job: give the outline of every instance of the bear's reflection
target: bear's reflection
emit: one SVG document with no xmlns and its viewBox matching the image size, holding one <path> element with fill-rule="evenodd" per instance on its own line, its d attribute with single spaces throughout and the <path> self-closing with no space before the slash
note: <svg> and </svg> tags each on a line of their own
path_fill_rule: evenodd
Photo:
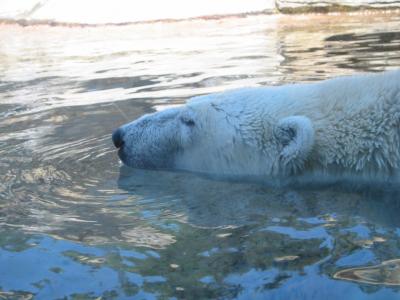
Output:
<svg viewBox="0 0 400 300">
<path fill-rule="evenodd" d="M 382 186 L 378 189 L 366 188 L 358 188 L 354 191 L 347 187 L 336 187 L 289 189 L 271 189 L 259 184 L 245 183 L 230 181 L 215 180 L 192 174 L 138 170 L 125 167 L 121 167 L 117 186 L 132 195 L 141 199 L 156 202 L 162 207 L 166 207 L 170 211 L 181 215 L 184 214 L 188 223 L 195 226 L 209 227 L 246 225 L 259 221 L 264 224 L 268 220 L 273 221 L 290 218 L 307 218 L 328 215 L 335 215 L 347 222 L 356 218 L 358 223 L 362 220 L 368 223 L 389 228 L 395 228 L 400 225 L 398 216 L 400 209 L 400 202 L 396 192 L 392 189 L 386 190 Z"/>
<path fill-rule="evenodd" d="M 397 243 L 398 235 L 400 204 L 396 191 L 391 187 L 387 189 L 381 186 L 377 188 L 365 187 L 352 188 L 333 186 L 322 188 L 282 189 L 271 189 L 260 184 L 244 183 L 209 179 L 193 174 L 136 170 L 121 167 L 118 187 L 128 192 L 139 210 L 148 211 L 164 210 L 166 215 L 195 227 L 206 229 L 219 228 L 218 232 L 224 232 L 224 228 L 234 233 L 228 243 L 232 249 L 242 249 L 242 255 L 252 262 L 248 267 L 267 269 L 271 267 L 295 269 L 315 265 L 317 274 L 321 272 L 331 278 L 337 273 L 343 272 L 347 275 L 346 268 L 354 266 L 367 266 L 375 262 L 381 262 L 396 257 L 397 251 L 392 246 Z M 196 248 L 195 241 L 190 239 L 190 235 L 180 235 L 177 231 L 175 237 L 178 244 L 185 244 L 185 251 Z M 293 262 L 286 262 L 282 265 L 276 262 L 289 257 L 295 258 Z M 260 265 L 250 259 L 254 253 L 260 256 L 254 261 L 264 261 Z M 367 281 L 335 276 L 334 278 L 363 282 Z M 219 242 L 210 238 L 210 243 L 216 248 Z M 173 246 L 168 248 L 169 253 L 174 251 Z M 381 284 L 386 284 L 385 279 L 381 279 Z M 228 272 L 233 272 L 233 267 Z"/>
</svg>

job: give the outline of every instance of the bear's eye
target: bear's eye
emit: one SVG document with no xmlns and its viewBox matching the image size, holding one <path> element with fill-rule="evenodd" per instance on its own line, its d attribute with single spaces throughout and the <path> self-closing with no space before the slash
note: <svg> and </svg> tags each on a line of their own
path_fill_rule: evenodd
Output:
<svg viewBox="0 0 400 300">
<path fill-rule="evenodd" d="M 181 116 L 180 121 L 187 126 L 192 127 L 195 125 L 195 124 L 194 120 L 189 118 L 185 116 L 186 117 L 182 117 Z"/>
</svg>

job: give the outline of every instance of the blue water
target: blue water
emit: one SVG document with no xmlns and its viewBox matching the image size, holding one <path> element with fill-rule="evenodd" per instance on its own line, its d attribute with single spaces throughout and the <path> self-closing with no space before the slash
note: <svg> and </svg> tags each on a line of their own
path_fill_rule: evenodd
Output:
<svg viewBox="0 0 400 300">
<path fill-rule="evenodd" d="M 346 190 L 334 186 L 321 189 L 271 189 L 258 184 L 220 181 L 189 174 L 135 170 L 121 166 L 110 138 L 113 129 L 146 113 L 182 104 L 191 96 L 240 87 L 314 81 L 364 71 L 376 72 L 400 67 L 400 18 L 397 14 L 378 13 L 374 15 L 332 16 L 261 16 L 130 25 L 124 26 L 68 27 L 0 25 L 0 181 L 0 298 L 7 299 L 348 299 L 400 299 L 400 268 L 379 264 L 400 257 L 400 200 L 396 192 L 377 190 Z M 338 271 L 377 265 L 373 281 L 350 278 L 333 278 Z"/>
</svg>

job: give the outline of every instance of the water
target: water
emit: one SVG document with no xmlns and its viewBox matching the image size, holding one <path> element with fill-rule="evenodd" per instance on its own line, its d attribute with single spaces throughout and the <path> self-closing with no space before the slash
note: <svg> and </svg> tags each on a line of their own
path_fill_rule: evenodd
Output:
<svg viewBox="0 0 400 300">
<path fill-rule="evenodd" d="M 276 190 L 250 183 L 216 181 L 188 174 L 135 170 L 121 167 L 110 139 L 113 129 L 146 113 L 184 103 L 188 97 L 238 87 L 314 81 L 361 71 L 380 71 L 400 67 L 400 15 L 378 13 L 374 15 L 280 17 L 276 15 L 102 27 L 21 27 L 3 24 L 0 29 L 0 298 L 8 299 L 344 299 L 400 299 L 400 271 L 396 259 L 400 258 L 400 200 L 396 193 L 377 191 L 354 192 L 333 187 L 319 190 Z"/>
</svg>

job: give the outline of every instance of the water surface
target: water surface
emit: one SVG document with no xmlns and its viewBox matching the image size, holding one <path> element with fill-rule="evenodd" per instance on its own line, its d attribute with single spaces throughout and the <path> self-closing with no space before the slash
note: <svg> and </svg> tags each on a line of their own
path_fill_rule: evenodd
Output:
<svg viewBox="0 0 400 300">
<path fill-rule="evenodd" d="M 0 33 L 0 298 L 13 299 L 345 299 L 400 299 L 400 273 L 396 264 L 384 262 L 400 258 L 400 199 L 394 192 L 341 190 L 337 188 L 275 190 L 257 184 L 217 181 L 188 174 L 137 170 L 121 167 L 109 136 L 113 129 L 144 114 L 184 103 L 189 97 L 231 88 L 313 81 L 364 71 L 376 72 L 400 67 L 400 15 L 379 13 L 374 15 L 281 17 L 265 16 L 99 27 L 62 27 L 1 25 Z M 363 279 L 360 272 L 373 265 L 374 272 Z M 353 268 L 361 268 L 355 277 Z"/>
</svg>

